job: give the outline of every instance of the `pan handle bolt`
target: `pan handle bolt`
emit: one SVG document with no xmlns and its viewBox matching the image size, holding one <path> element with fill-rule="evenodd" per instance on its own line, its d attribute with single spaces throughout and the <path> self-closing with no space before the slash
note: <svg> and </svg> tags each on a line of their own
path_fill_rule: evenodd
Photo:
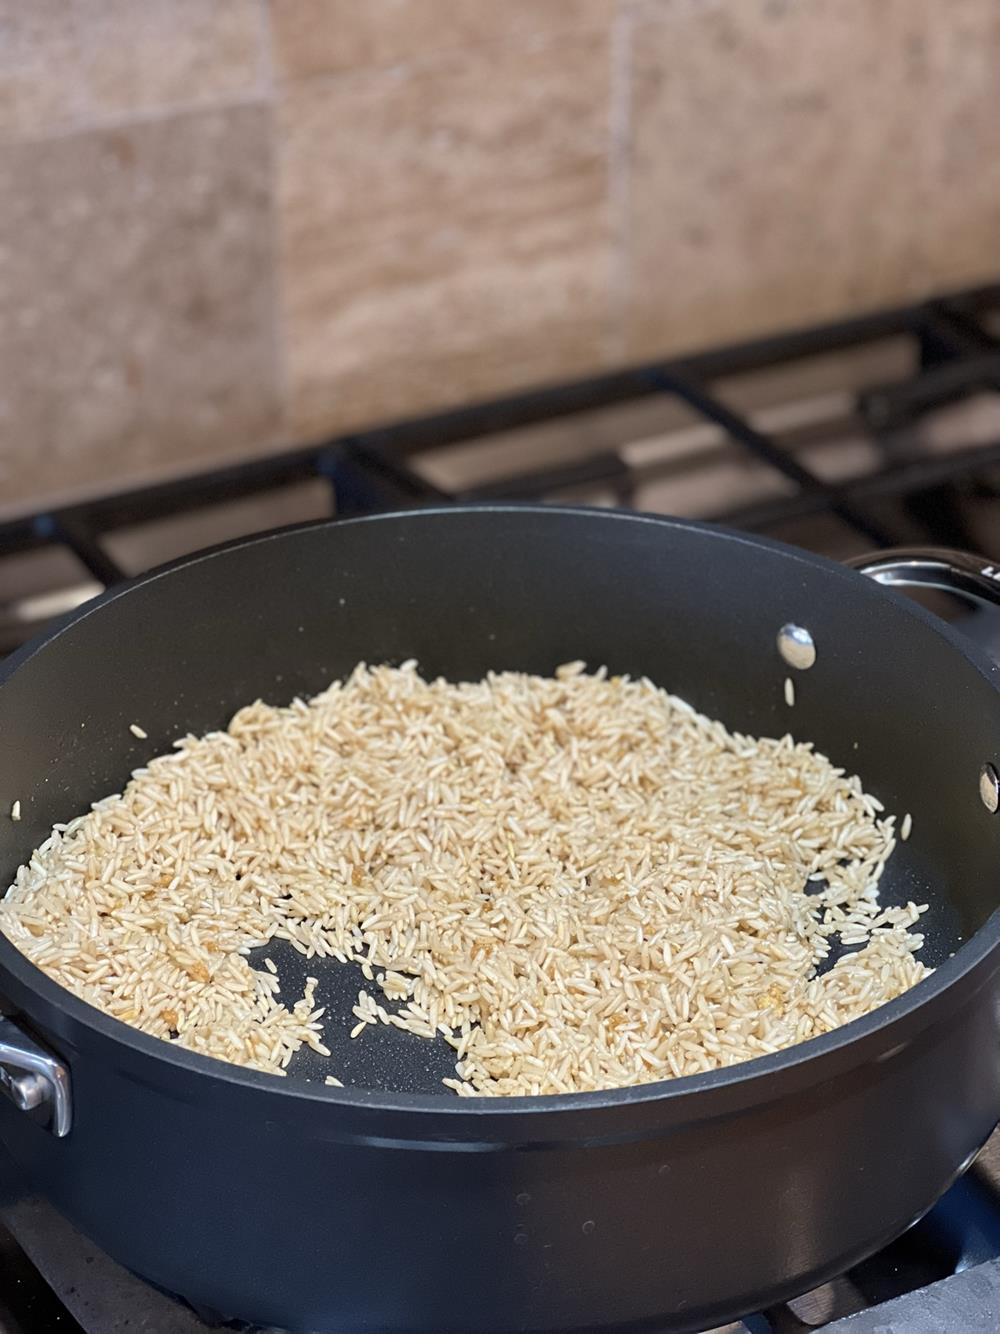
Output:
<svg viewBox="0 0 1000 1334">
<path fill-rule="evenodd" d="M 776 639 L 779 652 L 786 663 L 793 668 L 800 670 L 807 670 L 813 666 L 817 656 L 814 641 L 809 631 L 803 627 L 789 622 L 781 628 Z"/>
<path fill-rule="evenodd" d="M 996 813 L 1000 807 L 1000 777 L 992 764 L 983 764 L 980 774 L 979 785 L 980 794 L 983 804 L 990 813 Z"/>
</svg>

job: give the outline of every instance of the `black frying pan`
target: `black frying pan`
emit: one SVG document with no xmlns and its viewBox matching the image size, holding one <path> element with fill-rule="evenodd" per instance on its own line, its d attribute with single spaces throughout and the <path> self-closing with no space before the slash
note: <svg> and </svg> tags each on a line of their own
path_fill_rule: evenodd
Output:
<svg viewBox="0 0 1000 1334">
<path fill-rule="evenodd" d="M 299 1330 L 462 1332 L 699 1329 L 766 1306 L 828 1278 L 884 1244 L 929 1207 L 987 1138 L 999 1115 L 997 874 L 1000 832 L 989 765 L 1000 763 L 998 671 L 943 623 L 862 575 L 772 543 L 696 525 L 602 511 L 507 507 L 429 511 L 298 528 L 223 547 L 113 590 L 10 659 L 0 680 L 0 810 L 22 801 L 22 823 L 0 822 L 0 872 L 6 881 L 53 824 L 79 812 L 182 733 L 221 726 L 243 702 L 313 693 L 357 663 L 419 658 L 424 671 L 469 679 L 501 667 L 546 673 L 571 658 L 654 679 L 740 731 L 808 737 L 915 827 L 883 877 L 883 899 L 930 901 L 925 958 L 939 969 L 930 980 L 868 1017 L 786 1052 L 712 1074 L 625 1090 L 537 1099 L 457 1099 L 440 1087 L 453 1053 L 381 1025 L 352 1045 L 345 1035 L 359 976 L 333 963 L 322 974 L 335 1064 L 353 1087 L 325 1088 L 304 1055 L 284 1080 L 221 1064 L 136 1032 L 70 996 L 0 939 L 0 988 L 10 1020 L 2 1022 L 0 1137 L 42 1190 L 105 1250 L 144 1276 L 221 1313 Z M 796 674 L 797 707 L 786 710 L 777 633 L 788 622 L 812 632 L 816 665 Z M 887 566 L 882 577 L 967 578 L 976 593 L 991 592 L 991 575 L 941 562 Z M 295 956 L 277 961 L 294 988 Z"/>
</svg>

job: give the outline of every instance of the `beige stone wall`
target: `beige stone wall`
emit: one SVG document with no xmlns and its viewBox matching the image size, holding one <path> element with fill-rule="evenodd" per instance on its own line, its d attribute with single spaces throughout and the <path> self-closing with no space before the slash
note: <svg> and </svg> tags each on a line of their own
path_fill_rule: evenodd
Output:
<svg viewBox="0 0 1000 1334">
<path fill-rule="evenodd" d="M 104 488 L 656 355 L 814 321 L 1000 276 L 1000 5 L 986 0 L 432 0 L 0 0 L 0 510 Z"/>
</svg>

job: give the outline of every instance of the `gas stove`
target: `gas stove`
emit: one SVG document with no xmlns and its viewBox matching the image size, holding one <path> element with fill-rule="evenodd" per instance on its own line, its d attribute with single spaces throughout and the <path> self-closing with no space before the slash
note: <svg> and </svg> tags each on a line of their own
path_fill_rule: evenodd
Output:
<svg viewBox="0 0 1000 1334">
<path fill-rule="evenodd" d="M 66 497 L 35 514 L 0 512 L 0 655 L 110 583 L 203 546 L 286 523 L 418 505 L 533 500 L 622 505 L 715 520 L 784 539 L 837 558 L 896 543 L 949 545 L 1000 557 L 1000 288 L 989 288 L 676 361 L 641 367 L 312 445 L 193 476 L 167 476 L 140 488 Z M 925 1218 L 877 1255 L 814 1292 L 726 1327 L 723 1334 L 799 1334 L 814 1329 L 846 1334 L 939 1334 L 1000 1329 L 1000 1132 L 970 1169 Z M 177 1334 L 241 1327 L 147 1286 L 94 1247 L 31 1190 L 0 1153 L 0 1333 Z M 1000 617 L 930 592 L 924 599 L 1000 660 Z"/>
</svg>

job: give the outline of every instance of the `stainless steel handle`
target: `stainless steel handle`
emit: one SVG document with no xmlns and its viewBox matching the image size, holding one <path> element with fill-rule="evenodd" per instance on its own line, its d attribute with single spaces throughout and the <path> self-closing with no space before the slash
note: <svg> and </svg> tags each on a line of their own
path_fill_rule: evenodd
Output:
<svg viewBox="0 0 1000 1334">
<path fill-rule="evenodd" d="M 56 1138 L 68 1135 L 72 1122 L 72 1108 L 69 1073 L 65 1065 L 27 1034 L 10 1018 L 0 1018 L 0 1091 L 22 1111 L 32 1113 L 45 1122 Z"/>
<path fill-rule="evenodd" d="M 1000 606 L 1000 566 L 973 554 L 941 548 L 915 548 L 892 548 L 851 559 L 846 564 L 885 585 L 900 587 L 928 587 L 967 597 L 989 606 Z"/>
<path fill-rule="evenodd" d="M 884 585 L 905 588 L 923 587 L 944 591 L 989 607 L 1000 607 L 1000 566 L 973 554 L 942 548 L 895 548 L 851 559 L 846 564 Z M 984 807 L 993 814 L 1000 812 L 1000 770 L 992 763 L 984 763 L 980 769 L 979 791 Z"/>
</svg>

